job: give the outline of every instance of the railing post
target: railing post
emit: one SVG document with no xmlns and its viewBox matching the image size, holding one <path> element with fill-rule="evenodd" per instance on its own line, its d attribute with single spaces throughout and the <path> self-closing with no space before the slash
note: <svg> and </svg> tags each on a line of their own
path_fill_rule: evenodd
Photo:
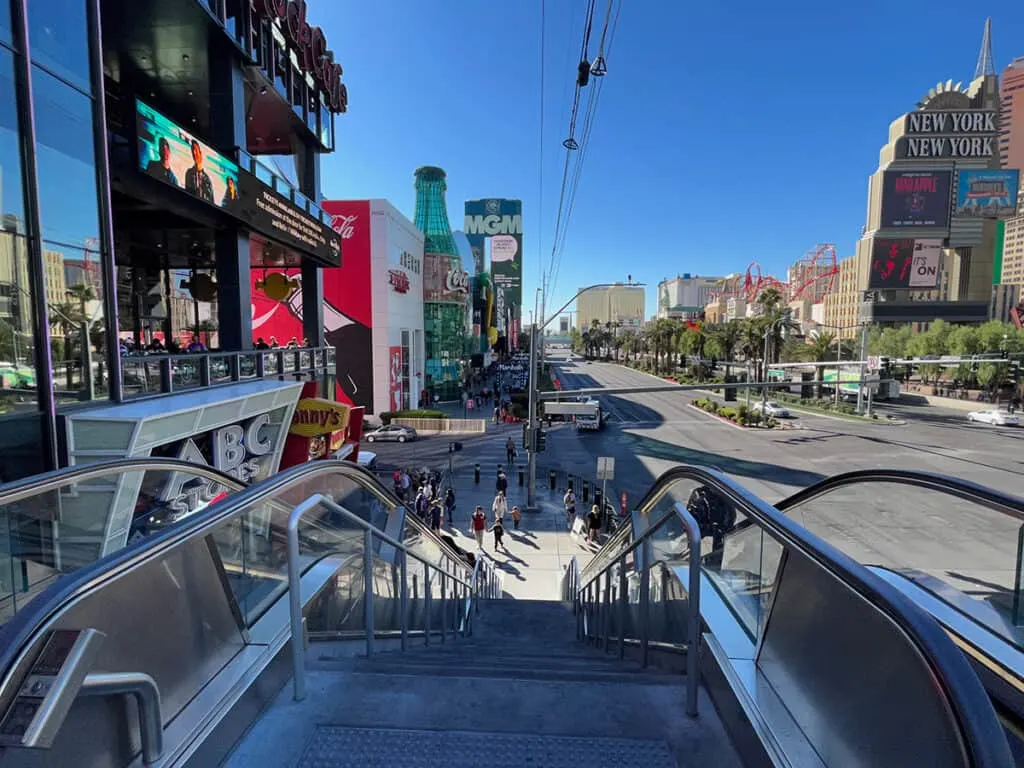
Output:
<svg viewBox="0 0 1024 768">
<path fill-rule="evenodd" d="M 408 595 L 407 578 L 408 574 L 407 563 L 408 555 L 403 549 L 400 552 L 400 617 L 401 649 L 403 651 L 407 650 L 408 628 Z"/>
<path fill-rule="evenodd" d="M 306 690 L 304 632 L 301 596 L 301 575 L 299 559 L 298 525 L 304 515 L 321 503 L 323 497 L 318 494 L 311 497 L 294 508 L 289 516 L 287 534 L 289 607 L 291 630 L 291 650 L 293 669 L 293 694 L 296 701 L 304 700 Z"/>
<path fill-rule="evenodd" d="M 448 602 L 447 589 L 448 575 L 443 569 L 440 573 L 441 603 L 441 642 L 443 645 L 446 641 L 448 614 Z"/>
<path fill-rule="evenodd" d="M 626 556 L 621 556 L 619 563 L 619 625 L 620 629 L 619 634 L 619 658 L 624 660 L 625 650 L 625 631 L 628 608 L 628 585 L 626 575 Z"/>
<path fill-rule="evenodd" d="M 609 649 L 609 644 L 611 629 L 611 569 L 610 567 L 605 570 L 605 586 L 604 605 L 602 609 L 603 636 L 603 650 L 607 653 Z"/>
<path fill-rule="evenodd" d="M 372 657 L 374 649 L 374 582 L 373 575 L 374 571 L 373 536 L 371 529 L 366 529 L 364 533 L 364 601 L 366 637 L 366 648 L 367 658 Z"/>
<path fill-rule="evenodd" d="M 698 713 L 699 655 L 701 632 L 700 600 L 701 578 L 701 532 L 698 524 L 693 516 L 683 504 L 675 504 L 677 513 L 684 523 L 688 535 L 690 560 L 689 564 L 688 629 L 686 711 L 689 716 L 696 717 Z"/>
<path fill-rule="evenodd" d="M 430 644 L 431 619 L 432 601 L 431 596 L 432 586 L 432 582 L 429 565 L 424 570 L 424 609 L 425 615 L 424 630 L 424 644 L 428 647 Z"/>
<path fill-rule="evenodd" d="M 649 635 L 649 608 L 650 588 L 649 577 L 650 555 L 650 539 L 646 537 L 641 545 L 642 557 L 642 566 L 640 584 L 640 621 L 642 657 L 641 666 L 646 669 L 648 663 Z"/>
</svg>

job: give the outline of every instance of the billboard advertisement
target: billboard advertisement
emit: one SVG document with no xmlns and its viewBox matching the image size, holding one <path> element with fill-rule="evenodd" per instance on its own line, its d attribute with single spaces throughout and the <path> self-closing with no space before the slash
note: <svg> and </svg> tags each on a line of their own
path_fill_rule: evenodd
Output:
<svg viewBox="0 0 1024 768">
<path fill-rule="evenodd" d="M 868 290 L 905 289 L 909 288 L 914 255 L 915 241 L 911 239 L 880 239 L 873 242 L 871 267 L 868 286 Z"/>
<path fill-rule="evenodd" d="M 955 207 L 955 215 L 966 217 L 993 218 L 1012 218 L 1017 212 L 1020 175 L 1019 170 L 960 170 L 958 176 Z"/>
<path fill-rule="evenodd" d="M 522 204 L 519 199 L 489 199 L 465 201 L 464 230 L 471 247 L 475 274 L 490 272 L 495 298 L 495 325 L 499 334 L 514 340 L 517 335 L 521 321 L 523 257 L 522 230 Z M 485 264 L 488 238 L 491 246 L 490 264 Z"/>
<path fill-rule="evenodd" d="M 951 202 L 951 171 L 884 171 L 881 211 L 881 228 L 915 228 L 919 227 L 944 228 L 949 227 Z"/>
<path fill-rule="evenodd" d="M 423 297 L 425 302 L 448 302 L 458 304 L 465 304 L 470 288 L 470 275 L 458 267 L 458 258 L 443 254 L 429 254 L 424 254 L 423 265 Z"/>
<path fill-rule="evenodd" d="M 398 411 L 404 408 L 403 400 L 402 365 L 402 346 L 390 346 L 389 351 L 389 383 L 390 389 L 389 410 L 394 411 Z"/>
<path fill-rule="evenodd" d="M 301 252 L 310 253 L 325 264 L 336 266 L 340 264 L 340 238 L 338 234 L 230 159 L 220 154 L 175 123 L 141 101 L 136 100 L 136 127 L 139 145 L 139 169 L 145 175 L 182 190 L 205 203 L 222 209 L 244 222 L 253 229 Z"/>
<path fill-rule="evenodd" d="M 933 289 L 938 286 L 942 254 L 942 240 L 934 239 L 927 240 L 915 240 L 910 275 L 908 284 L 910 288 Z"/>
<path fill-rule="evenodd" d="M 373 408 L 370 201 L 325 202 L 322 206 L 332 217 L 345 243 L 345 259 L 343 267 L 323 269 L 324 327 L 326 343 L 336 348 L 336 375 L 341 400 L 349 405 L 366 407 L 369 413 Z M 301 278 L 299 269 L 262 268 L 254 265 L 252 273 L 253 336 L 269 344 L 284 346 L 293 338 L 299 342 L 303 339 Z M 266 295 L 264 289 L 268 275 L 282 272 L 288 280 L 288 296 L 281 302 Z"/>
</svg>

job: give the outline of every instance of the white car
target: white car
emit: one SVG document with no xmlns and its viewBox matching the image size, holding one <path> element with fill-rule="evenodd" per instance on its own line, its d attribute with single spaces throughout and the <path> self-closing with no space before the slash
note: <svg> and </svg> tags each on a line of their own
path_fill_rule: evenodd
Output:
<svg viewBox="0 0 1024 768">
<path fill-rule="evenodd" d="M 967 421 L 970 423 L 983 423 L 995 426 L 1019 426 L 1020 420 L 1016 415 L 1012 415 L 1007 412 L 995 410 L 989 410 L 987 411 L 974 411 L 967 414 Z"/>
<path fill-rule="evenodd" d="M 789 418 L 790 414 L 788 410 L 775 401 L 767 401 L 763 406 L 764 413 L 767 417 L 774 418 Z M 752 405 L 752 410 L 759 413 L 762 411 L 762 402 L 757 402 Z"/>
</svg>

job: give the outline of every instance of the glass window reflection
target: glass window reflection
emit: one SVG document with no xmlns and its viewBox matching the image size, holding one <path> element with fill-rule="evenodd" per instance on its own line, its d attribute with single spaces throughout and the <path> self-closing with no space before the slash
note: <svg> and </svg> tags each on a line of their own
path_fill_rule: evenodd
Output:
<svg viewBox="0 0 1024 768">
<path fill-rule="evenodd" d="M 43 257 L 46 274 L 47 302 L 50 323 L 55 397 L 58 403 L 84 401 L 108 397 L 109 381 L 106 368 L 106 345 L 103 306 L 102 265 L 97 243 L 91 250 L 45 244 Z"/>
<path fill-rule="evenodd" d="M 86 0 L 47 0 L 43 2 L 27 2 L 28 10 L 29 42 L 32 60 L 46 67 L 68 81 L 91 93 L 90 78 L 89 45 Z"/>
<path fill-rule="evenodd" d="M 32 71 L 36 120 L 38 177 L 43 240 L 85 248 L 98 237 L 98 199 L 92 125 L 93 100 L 34 66 Z"/>
</svg>

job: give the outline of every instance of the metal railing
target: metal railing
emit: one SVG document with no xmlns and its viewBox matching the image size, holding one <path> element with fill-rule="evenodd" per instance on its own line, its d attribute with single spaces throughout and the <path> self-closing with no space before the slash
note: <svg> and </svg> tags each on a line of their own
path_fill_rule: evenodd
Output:
<svg viewBox="0 0 1024 768">
<path fill-rule="evenodd" d="M 375 640 L 373 587 L 374 575 L 374 537 L 399 552 L 401 650 L 406 650 L 409 630 L 409 614 L 407 588 L 407 563 L 410 556 L 424 565 L 426 577 L 425 592 L 427 626 L 424 635 L 425 644 L 429 646 L 431 630 L 429 625 L 431 593 L 431 571 L 436 572 L 440 580 L 442 625 L 439 629 L 443 640 L 450 630 L 454 639 L 471 633 L 472 602 L 476 590 L 482 590 L 483 596 L 492 597 L 493 579 L 482 565 L 483 557 L 477 557 L 470 580 L 466 581 L 421 557 L 404 544 L 391 537 L 321 494 L 315 494 L 294 508 L 289 517 L 287 530 L 289 607 L 292 638 L 293 685 L 295 701 L 304 700 L 306 687 L 305 666 L 305 643 L 299 640 L 304 638 L 299 537 L 299 524 L 305 516 L 316 508 L 321 507 L 356 525 L 364 531 L 363 554 L 364 611 L 366 632 L 366 657 L 373 657 Z M 448 595 L 453 595 L 455 610 L 448 611 Z M 457 610 L 460 601 L 464 602 L 464 611 Z"/>
<path fill-rule="evenodd" d="M 617 641 L 619 658 L 625 656 L 627 615 L 630 605 L 629 575 L 639 576 L 638 640 L 642 667 L 648 666 L 650 639 L 650 574 L 653 563 L 651 541 L 674 516 L 670 513 L 619 552 L 615 560 L 583 583 L 577 559 L 573 558 L 568 569 L 563 596 L 570 598 L 577 621 L 577 638 L 591 642 L 610 653 L 612 639 Z M 701 568 L 700 557 L 690 555 L 688 565 L 687 606 L 686 711 L 691 716 L 697 716 L 699 679 L 698 652 L 700 641 L 700 588 Z M 701 531 L 696 520 L 683 504 L 677 502 L 672 510 L 686 531 L 689 553 L 700 552 Z M 618 614 L 617 621 L 612 619 L 613 604 Z M 612 623 L 617 624 L 617 633 L 613 636 Z M 631 559 L 634 565 L 631 575 L 628 565 Z"/>
<path fill-rule="evenodd" d="M 300 379 L 312 375 L 333 371 L 336 363 L 336 351 L 334 347 L 290 348 L 270 350 L 168 354 L 163 353 L 126 355 L 120 358 L 124 395 L 125 399 L 136 399 L 260 379 L 277 378 L 288 376 Z"/>
</svg>

